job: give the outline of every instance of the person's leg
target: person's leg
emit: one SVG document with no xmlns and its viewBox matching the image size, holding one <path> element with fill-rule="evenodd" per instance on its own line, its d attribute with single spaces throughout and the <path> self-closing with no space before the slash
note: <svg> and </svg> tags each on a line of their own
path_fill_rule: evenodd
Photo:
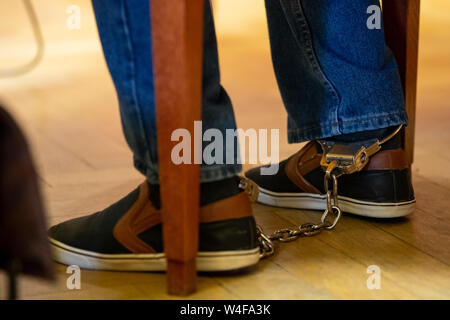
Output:
<svg viewBox="0 0 450 320">
<path fill-rule="evenodd" d="M 343 144 L 358 143 L 362 145 L 384 137 L 400 124 L 407 124 L 407 119 L 399 74 L 395 60 L 385 42 L 383 29 L 371 29 L 367 28 L 368 6 L 380 4 L 377 0 L 266 0 L 266 6 L 274 67 L 279 87 L 288 115 L 288 138 L 291 143 L 322 139 Z M 400 149 L 401 145 L 400 134 L 387 144 L 366 169 L 372 169 L 340 178 L 339 194 L 358 202 L 363 206 L 354 206 L 349 202 L 341 201 L 344 210 L 357 214 L 381 217 L 409 214 L 413 209 L 414 198 L 407 164 Z M 323 173 L 320 167 L 321 150 L 316 143 L 310 143 L 298 153 L 280 164 L 279 174 L 272 176 L 262 176 L 257 169 L 246 173 L 247 177 L 256 182 L 260 189 L 259 201 L 267 204 L 300 208 L 324 209 Z M 387 203 L 393 204 L 389 209 L 381 209 Z"/>
<path fill-rule="evenodd" d="M 153 83 L 151 35 L 149 15 L 149 0 L 116 0 L 112 1 L 102 0 L 92 0 L 100 36 L 106 61 L 117 91 L 123 127 L 126 139 L 133 152 L 135 165 L 138 170 L 147 176 L 148 181 L 152 184 L 158 184 L 157 146 L 156 135 L 154 90 Z M 203 100 L 202 123 L 204 131 L 210 128 L 218 129 L 225 136 L 225 129 L 235 129 L 236 127 L 231 101 L 220 83 L 220 75 L 215 31 L 213 18 L 209 1 L 205 1 L 205 15 L 203 69 Z M 201 182 L 207 182 L 221 180 L 235 176 L 241 170 L 241 166 L 235 162 L 229 165 L 225 164 L 225 148 L 223 164 L 201 165 Z"/>
<path fill-rule="evenodd" d="M 150 11 L 148 0 L 92 0 L 106 60 L 116 88 L 125 135 L 134 155 L 136 168 L 148 179 L 128 195 L 104 210 L 95 214 L 67 221 L 50 228 L 50 238 L 56 260 L 65 264 L 76 264 L 83 268 L 113 270 L 142 271 L 160 271 L 165 270 L 161 229 L 161 217 L 159 195 L 154 96 L 151 48 Z M 240 170 L 240 165 L 213 164 L 201 166 L 199 255 L 197 262 L 198 271 L 220 271 L 243 268 L 257 263 L 259 259 L 259 250 L 256 239 L 256 227 L 248 197 L 239 189 L 236 175 Z M 220 84 L 216 41 L 210 3 L 205 0 L 205 30 L 203 72 L 203 129 L 216 128 L 225 136 L 225 129 L 235 129 L 235 122 L 230 99 Z M 227 154 L 223 151 L 224 160 Z"/>
<path fill-rule="evenodd" d="M 386 47 L 383 29 L 368 29 L 367 24 L 367 8 L 371 5 L 380 5 L 378 0 L 302 0 L 298 1 L 284 0 L 266 1 L 274 67 L 281 92 L 289 117 L 289 142 L 298 142 L 387 127 L 407 123 L 407 119 L 399 74 L 395 60 L 390 50 Z"/>
<path fill-rule="evenodd" d="M 145 0 L 112 1 L 100 0 L 92 0 L 105 58 L 117 91 L 123 128 L 128 143 L 133 152 L 135 167 L 146 176 L 151 188 L 151 200 L 159 208 L 159 186 L 154 94 L 152 64 L 151 30 L 149 1 Z M 224 137 L 226 129 L 235 129 L 236 127 L 231 101 L 226 92 L 220 84 L 220 74 L 215 30 L 212 13 L 209 1 L 205 1 L 204 30 L 202 125 L 204 131 L 211 128 L 219 130 Z M 224 145 L 222 164 L 201 164 L 201 182 L 205 183 L 219 181 L 224 181 L 223 186 L 219 183 L 214 183 L 214 188 L 206 184 L 202 184 L 201 196 L 203 204 L 240 192 L 234 178 L 241 169 L 241 165 L 234 161 L 232 165 L 225 162 L 226 150 Z"/>
</svg>

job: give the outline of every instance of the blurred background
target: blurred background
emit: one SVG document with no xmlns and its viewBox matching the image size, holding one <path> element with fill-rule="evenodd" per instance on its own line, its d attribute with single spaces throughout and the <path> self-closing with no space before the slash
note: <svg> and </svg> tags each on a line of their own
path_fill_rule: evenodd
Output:
<svg viewBox="0 0 450 320">
<path fill-rule="evenodd" d="M 22 126 L 30 142 L 38 168 L 51 224 L 103 208 L 132 188 L 142 179 L 132 167 L 131 154 L 122 135 L 115 92 L 102 55 L 90 0 L 33 0 L 42 30 L 46 48 L 42 62 L 29 74 L 12 78 L 0 78 L 0 98 Z M 300 145 L 288 145 L 285 132 L 286 116 L 278 91 L 272 68 L 263 0 L 215 0 L 214 5 L 223 84 L 233 100 L 239 128 L 280 128 L 280 156 L 283 159 L 299 149 Z M 448 211 L 450 195 L 450 172 L 446 170 L 450 162 L 450 21 L 450 2 L 446 0 L 423 0 L 421 18 L 415 160 L 413 169 L 418 201 L 429 196 L 420 186 L 434 185 L 439 196 L 429 203 L 432 209 Z M 2 0 L 0 4 L 0 70 L 10 69 L 25 63 L 32 58 L 36 48 L 31 27 L 22 2 L 17 0 Z M 147 297 L 152 297 L 148 289 L 130 287 L 130 283 L 124 284 L 120 275 L 94 276 L 90 273 L 87 288 L 95 288 L 94 293 L 87 291 L 70 293 L 70 297 L 98 298 L 122 298 L 138 296 L 145 291 Z M 441 214 L 433 220 L 419 218 L 418 224 L 433 224 L 433 237 L 412 223 L 405 232 L 408 236 L 418 240 L 419 249 L 432 254 L 438 245 L 449 244 L 449 230 Z M 60 298 L 68 292 L 57 292 L 31 280 L 25 283 L 25 298 Z M 80 28 L 72 29 L 68 20 L 73 12 L 67 9 L 74 5 L 80 8 Z M 450 253 L 444 251 L 442 259 L 448 267 Z M 156 277 L 152 281 L 163 284 L 164 280 Z M 128 294 L 116 288 L 128 287 Z M 203 286 L 209 287 L 209 279 Z M 431 289 L 427 297 L 433 297 Z M 62 266 L 58 271 L 64 275 Z M 436 285 L 442 281 L 436 279 Z"/>
</svg>

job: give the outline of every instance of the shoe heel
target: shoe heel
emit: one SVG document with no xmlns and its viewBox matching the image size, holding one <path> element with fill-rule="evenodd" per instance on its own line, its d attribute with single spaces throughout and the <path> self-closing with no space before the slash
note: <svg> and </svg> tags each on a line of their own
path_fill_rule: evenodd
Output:
<svg viewBox="0 0 450 320">
<path fill-rule="evenodd" d="M 202 49 L 203 41 L 203 0 L 173 0 L 155 1 L 151 0 L 150 10 L 152 29 L 153 59 L 155 91 L 159 173 L 161 197 L 164 250 L 167 261 L 167 275 L 168 293 L 175 295 L 188 295 L 196 290 L 196 260 L 198 248 L 199 224 L 199 180 L 200 168 L 198 164 L 184 164 L 176 165 L 171 158 L 172 149 L 178 142 L 171 139 L 173 131 L 186 128 L 194 138 L 194 121 L 201 120 Z M 191 156 L 196 152 L 191 145 Z"/>
</svg>

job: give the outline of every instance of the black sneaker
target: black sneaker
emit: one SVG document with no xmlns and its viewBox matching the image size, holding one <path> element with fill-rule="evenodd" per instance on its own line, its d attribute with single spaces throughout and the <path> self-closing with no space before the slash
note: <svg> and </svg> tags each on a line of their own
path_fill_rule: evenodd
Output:
<svg viewBox="0 0 450 320">
<path fill-rule="evenodd" d="M 106 209 L 95 214 L 67 221 L 52 227 L 49 231 L 50 240 L 56 262 L 68 265 L 77 265 L 82 268 L 89 269 L 124 271 L 166 271 L 166 263 L 163 247 L 161 219 L 161 212 L 155 208 L 149 198 L 149 188 L 146 181 L 128 195 Z M 235 270 L 248 267 L 256 264 L 259 260 L 259 248 L 257 242 L 256 227 L 250 202 L 247 195 L 242 192 L 236 195 L 217 201 L 201 207 L 200 216 L 199 252 L 197 259 L 197 270 L 206 272 Z"/>
<path fill-rule="evenodd" d="M 338 178 L 338 193 L 339 205 L 343 212 L 369 217 L 384 218 L 389 218 L 405 216 L 412 213 L 415 207 L 415 199 L 411 179 L 411 172 L 406 160 L 404 151 L 398 147 L 394 149 L 383 149 L 371 157 L 370 161 L 362 171 L 348 175 L 344 175 Z M 275 175 L 260 175 L 260 168 L 255 168 L 246 172 L 245 176 L 257 186 L 259 192 L 257 201 L 263 204 L 280 207 L 301 209 L 326 210 L 326 197 L 323 185 L 324 173 L 320 165 L 323 150 L 317 142 L 311 141 L 297 153 L 279 164 L 279 172 Z"/>
</svg>

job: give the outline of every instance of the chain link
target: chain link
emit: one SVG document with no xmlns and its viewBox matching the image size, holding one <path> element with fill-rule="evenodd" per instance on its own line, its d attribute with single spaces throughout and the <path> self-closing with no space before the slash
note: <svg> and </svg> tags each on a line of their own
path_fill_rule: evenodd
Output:
<svg viewBox="0 0 450 320">
<path fill-rule="evenodd" d="M 324 180 L 324 186 L 326 193 L 326 199 L 327 207 L 324 212 L 321 218 L 322 223 L 328 231 L 334 228 L 342 215 L 342 211 L 339 207 L 338 200 L 338 185 L 337 176 L 333 173 L 333 169 L 336 168 L 336 163 L 332 162 L 327 169 L 325 173 Z M 330 213 L 336 215 L 332 223 L 327 223 L 326 220 Z M 329 189 L 329 183 L 330 179 L 332 182 L 332 190 Z"/>
</svg>

